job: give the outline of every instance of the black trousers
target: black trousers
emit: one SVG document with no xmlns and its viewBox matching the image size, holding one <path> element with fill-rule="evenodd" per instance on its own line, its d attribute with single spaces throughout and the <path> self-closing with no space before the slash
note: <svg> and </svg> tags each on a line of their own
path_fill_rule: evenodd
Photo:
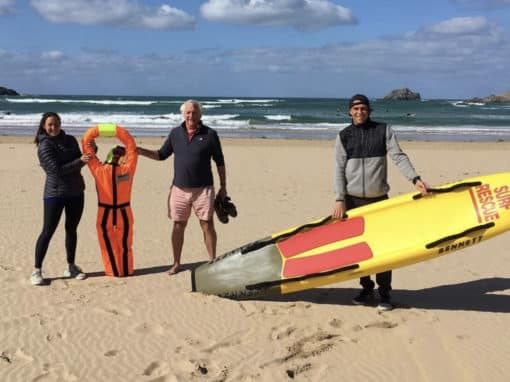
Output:
<svg viewBox="0 0 510 382">
<path fill-rule="evenodd" d="M 345 198 L 345 207 L 347 211 L 353 208 L 359 207 L 379 201 L 388 199 L 387 195 L 375 198 L 362 198 L 346 195 Z M 392 288 L 391 286 L 392 276 L 392 271 L 390 270 L 380 273 L 376 274 L 376 281 L 379 288 L 379 294 L 382 296 L 388 296 Z M 360 283 L 364 290 L 374 289 L 375 285 L 374 281 L 371 280 L 370 276 L 365 276 L 360 279 Z"/>
<path fill-rule="evenodd" d="M 77 244 L 77 228 L 82 216 L 84 205 L 84 194 L 79 196 L 70 198 L 57 198 L 44 201 L 44 218 L 42 231 L 37 239 L 35 251 L 35 268 L 41 268 L 51 239 L 59 223 L 63 211 L 65 211 L 65 243 L 67 262 L 69 264 L 74 264 Z"/>
</svg>

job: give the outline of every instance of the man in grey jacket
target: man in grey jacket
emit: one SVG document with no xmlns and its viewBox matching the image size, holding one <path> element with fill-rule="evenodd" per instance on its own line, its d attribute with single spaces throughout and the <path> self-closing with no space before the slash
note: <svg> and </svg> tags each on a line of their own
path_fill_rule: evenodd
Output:
<svg viewBox="0 0 510 382">
<path fill-rule="evenodd" d="M 418 191 L 423 194 L 427 194 L 427 185 L 421 180 L 406 154 L 401 150 L 394 132 L 389 125 L 371 120 L 370 115 L 371 110 L 369 100 L 365 95 L 357 94 L 350 99 L 349 108 L 349 114 L 352 119 L 352 123 L 338 133 L 336 140 L 336 162 L 334 179 L 336 199 L 332 215 L 333 219 L 343 219 L 347 210 L 383 200 L 388 198 L 389 186 L 387 179 L 387 156 L 388 154 L 405 177 L 412 181 Z M 380 299 L 378 306 L 378 310 L 391 310 L 393 306 L 390 298 L 392 270 L 375 275 Z M 360 283 L 363 289 L 353 300 L 354 304 L 365 305 L 373 301 L 375 284 L 369 276 L 360 278 Z"/>
</svg>

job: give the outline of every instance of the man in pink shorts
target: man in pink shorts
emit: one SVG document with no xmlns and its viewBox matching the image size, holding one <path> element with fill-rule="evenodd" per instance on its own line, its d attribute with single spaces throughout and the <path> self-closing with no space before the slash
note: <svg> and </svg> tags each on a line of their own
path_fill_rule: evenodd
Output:
<svg viewBox="0 0 510 382">
<path fill-rule="evenodd" d="M 212 218 L 214 210 L 214 187 L 212 186 L 189 188 L 180 188 L 176 186 L 172 186 L 169 196 L 168 205 L 169 218 L 175 221 L 187 221 L 190 216 L 192 208 L 199 219 L 207 221 Z"/>
<path fill-rule="evenodd" d="M 223 200 L 226 196 L 226 173 L 224 159 L 220 141 L 217 132 L 201 122 L 202 111 L 201 106 L 197 101 L 189 100 L 182 104 L 180 110 L 184 119 L 181 125 L 173 128 L 159 150 L 149 150 L 138 146 L 137 150 L 140 155 L 156 160 L 164 160 L 174 153 L 174 176 L 168 200 L 169 216 L 173 221 L 172 244 L 174 262 L 168 274 L 174 274 L 179 271 L 185 230 L 192 208 L 199 220 L 204 236 L 205 245 L 210 261 L 215 260 L 217 237 L 213 219 L 215 194 L 211 164 L 211 158 L 216 164 L 220 185 L 218 195 Z"/>
</svg>

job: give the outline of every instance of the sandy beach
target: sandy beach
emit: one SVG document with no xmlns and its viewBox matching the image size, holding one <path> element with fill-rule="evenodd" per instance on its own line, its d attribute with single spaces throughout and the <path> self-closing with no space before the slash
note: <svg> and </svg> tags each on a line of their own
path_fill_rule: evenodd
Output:
<svg viewBox="0 0 510 382">
<path fill-rule="evenodd" d="M 34 260 L 34 246 L 42 224 L 42 194 L 44 178 L 31 137 L 0 137 L 1 210 L 0 267 L 0 381 L 361 381 L 507 381 L 510 374 L 510 232 L 442 258 L 395 270 L 393 280 L 395 310 L 382 313 L 373 307 L 353 306 L 351 300 L 358 290 L 357 279 L 276 298 L 236 301 L 191 292 L 190 269 L 207 259 L 197 218 L 190 218 L 183 250 L 183 271 L 171 277 L 166 274 L 172 260 L 170 242 L 171 222 L 167 219 L 166 202 L 172 175 L 172 159 L 160 163 L 140 157 L 131 201 L 135 219 L 134 245 L 135 275 L 127 278 L 105 278 L 96 236 L 96 194 L 93 180 L 86 166 L 82 171 L 87 185 L 85 211 L 79 227 L 77 262 L 90 276 L 85 281 L 62 279 L 65 262 L 62 220 L 52 241 L 42 269 L 50 284 L 36 288 L 28 282 Z M 331 214 L 334 198 L 332 187 L 334 141 L 222 139 L 228 178 L 228 191 L 238 207 L 239 216 L 225 225 L 216 221 L 219 255 L 256 239 Z M 474 176 L 509 171 L 510 142 L 404 142 L 400 142 L 423 179 L 433 186 Z M 390 164 L 391 196 L 413 191 L 412 185 Z M 138 145 L 158 149 L 164 138 L 137 138 Z M 99 141 L 100 154 L 105 154 L 112 142 Z"/>
</svg>

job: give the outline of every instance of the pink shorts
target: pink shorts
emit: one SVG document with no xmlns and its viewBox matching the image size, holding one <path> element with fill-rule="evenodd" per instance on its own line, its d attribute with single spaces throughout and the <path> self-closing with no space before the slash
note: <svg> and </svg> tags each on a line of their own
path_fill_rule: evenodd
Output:
<svg viewBox="0 0 510 382">
<path fill-rule="evenodd" d="M 189 219 L 191 212 L 192 207 L 196 216 L 201 220 L 207 221 L 212 219 L 214 211 L 214 187 L 212 186 L 192 188 L 180 188 L 176 186 L 171 186 L 168 201 L 168 210 L 170 219 L 177 221 L 186 221 Z"/>
</svg>

